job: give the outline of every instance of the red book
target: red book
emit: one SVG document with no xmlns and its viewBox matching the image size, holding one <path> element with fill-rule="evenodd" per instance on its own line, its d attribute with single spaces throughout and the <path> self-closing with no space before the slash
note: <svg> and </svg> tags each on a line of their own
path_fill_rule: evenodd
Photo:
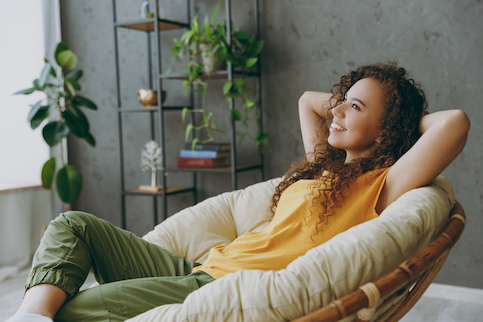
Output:
<svg viewBox="0 0 483 322">
<path fill-rule="evenodd" d="M 177 166 L 180 168 L 212 168 L 223 167 L 227 165 L 227 159 L 225 158 L 210 159 L 202 158 L 188 158 L 178 157 L 177 162 Z"/>
</svg>

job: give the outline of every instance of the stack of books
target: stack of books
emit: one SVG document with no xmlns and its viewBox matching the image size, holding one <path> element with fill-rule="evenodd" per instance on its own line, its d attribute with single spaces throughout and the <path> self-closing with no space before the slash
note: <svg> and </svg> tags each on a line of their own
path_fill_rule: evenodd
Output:
<svg viewBox="0 0 483 322">
<path fill-rule="evenodd" d="M 188 142 L 180 152 L 180 155 L 177 160 L 177 166 L 180 168 L 213 168 L 224 167 L 229 164 L 229 158 L 231 154 L 231 145 L 228 143 L 218 143 L 214 142 L 202 144 L 195 144 L 194 149 L 192 149 L 192 144 Z"/>
</svg>

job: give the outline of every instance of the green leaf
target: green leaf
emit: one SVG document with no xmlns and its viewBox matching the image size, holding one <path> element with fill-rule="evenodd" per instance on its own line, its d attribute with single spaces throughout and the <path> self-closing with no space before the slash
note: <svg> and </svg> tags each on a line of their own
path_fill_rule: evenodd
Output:
<svg viewBox="0 0 483 322">
<path fill-rule="evenodd" d="M 246 132 L 244 132 L 240 137 L 239 142 L 238 140 L 238 145 L 241 145 L 246 137 L 248 133 Z"/>
<path fill-rule="evenodd" d="M 206 113 L 203 117 L 203 121 L 201 122 L 207 126 L 209 126 L 210 120 L 212 119 L 213 115 L 213 113 L 211 112 L 207 114 Z"/>
<path fill-rule="evenodd" d="M 193 151 L 195 148 L 195 147 L 199 140 L 197 139 L 199 138 L 195 138 L 192 143 L 191 148 Z"/>
<path fill-rule="evenodd" d="M 33 86 L 32 88 L 29 88 L 17 91 L 18 92 L 13 93 L 13 95 L 17 95 L 21 94 L 28 95 L 32 93 L 36 90 Z"/>
<path fill-rule="evenodd" d="M 247 98 L 245 98 L 244 97 L 243 102 L 246 108 L 246 112 L 249 113 L 255 106 L 255 102 Z"/>
<path fill-rule="evenodd" d="M 44 139 L 48 145 L 52 147 L 59 143 L 65 137 L 66 137 L 69 132 L 69 127 L 65 126 L 64 122 L 58 121 L 53 121 L 45 125 L 42 131 Z"/>
<path fill-rule="evenodd" d="M 94 138 L 91 133 L 88 133 L 83 139 L 90 145 L 95 148 L 96 142 Z"/>
<path fill-rule="evenodd" d="M 78 80 L 82 77 L 83 73 L 82 70 L 76 70 L 78 71 L 74 71 L 65 76 L 65 80 L 70 82 L 76 90 L 80 90 L 81 88 L 81 87 L 78 82 Z"/>
<path fill-rule="evenodd" d="M 55 59 L 58 64 L 58 65 L 62 66 L 59 60 L 59 56 L 61 52 L 69 49 L 65 43 L 61 41 L 57 44 L 54 55 Z"/>
<path fill-rule="evenodd" d="M 248 32 L 241 30 L 242 31 L 238 31 L 234 33 L 233 32 L 233 37 L 240 40 L 241 39 L 248 39 L 250 38 L 250 34 L 249 36 Z"/>
<path fill-rule="evenodd" d="M 72 51 L 68 50 L 63 50 L 65 51 L 60 52 L 56 58 L 59 64 L 62 68 L 70 69 L 74 69 L 77 65 L 77 57 Z"/>
<path fill-rule="evenodd" d="M 37 127 L 41 125 L 41 124 L 50 114 L 53 109 L 55 109 L 55 105 L 46 105 L 48 106 L 43 105 L 45 106 L 40 106 L 40 107 L 29 121 L 32 129 L 36 129 Z"/>
<path fill-rule="evenodd" d="M 183 80 L 183 92 L 186 97 L 187 94 L 187 86 L 191 85 L 190 84 L 189 81 L 185 80 L 184 82 Z"/>
<path fill-rule="evenodd" d="M 252 67 L 253 66 L 257 63 L 258 59 L 259 58 L 254 57 L 256 58 L 249 58 L 246 62 L 245 66 L 248 68 Z"/>
<path fill-rule="evenodd" d="M 77 200 L 79 196 L 82 189 L 83 180 L 80 171 L 75 167 L 70 165 L 66 165 L 58 171 L 56 179 L 56 186 L 58 194 L 61 200 L 66 203 L 72 203 Z"/>
<path fill-rule="evenodd" d="M 43 91 L 42 90 L 44 89 L 42 88 L 41 88 L 39 84 L 39 80 L 37 79 L 36 78 L 33 82 L 33 83 L 35 90 Z"/>
<path fill-rule="evenodd" d="M 211 21 L 213 25 L 215 25 L 217 18 L 217 16 L 221 2 L 221 0 L 219 0 L 215 6 L 214 10 L 213 11 Z"/>
<path fill-rule="evenodd" d="M 74 105 L 79 106 L 83 106 L 93 110 L 97 110 L 98 108 L 95 103 L 85 97 L 78 95 L 77 95 L 73 98 L 72 102 Z"/>
<path fill-rule="evenodd" d="M 211 40 L 212 38 L 212 36 L 210 28 L 211 27 L 210 25 L 208 16 L 205 16 L 205 17 L 203 25 L 204 26 L 203 28 L 205 35 L 208 40 Z"/>
<path fill-rule="evenodd" d="M 236 121 L 238 121 L 242 119 L 242 113 L 239 111 L 235 109 L 231 109 L 230 112 L 232 116 L 232 118 Z"/>
<path fill-rule="evenodd" d="M 65 79 L 64 82 L 65 86 L 68 90 L 71 96 L 75 96 L 76 95 L 76 91 L 75 87 L 69 80 Z"/>
<path fill-rule="evenodd" d="M 191 111 L 186 107 L 185 106 L 182 110 L 182 112 L 181 116 L 183 123 L 185 120 L 187 112 Z"/>
<path fill-rule="evenodd" d="M 233 82 L 231 81 L 226 81 L 223 87 L 223 94 L 226 95 L 230 90 L 233 84 Z"/>
<path fill-rule="evenodd" d="M 268 138 L 268 133 L 261 133 L 261 134 L 257 136 L 256 141 L 259 146 L 262 142 L 264 140 Z"/>
<path fill-rule="evenodd" d="M 42 100 L 34 104 L 31 108 L 27 118 L 27 120 L 29 123 L 40 108 L 41 106 Z"/>
<path fill-rule="evenodd" d="M 69 128 L 72 133 L 77 136 L 81 138 L 85 138 L 89 133 L 89 124 L 87 119 L 83 112 L 78 108 L 74 106 L 70 106 L 70 107 L 63 111 L 62 114 L 66 124 Z"/>
<path fill-rule="evenodd" d="M 46 189 L 50 190 L 52 186 L 54 176 L 56 167 L 56 161 L 55 157 L 52 157 L 43 165 L 41 173 L 42 186 Z"/>
<path fill-rule="evenodd" d="M 44 88 L 45 85 L 49 76 L 51 68 L 53 67 L 51 65 L 48 61 L 43 68 L 39 79 L 39 87 Z"/>
<path fill-rule="evenodd" d="M 187 125 L 185 133 L 185 141 L 188 141 L 189 140 L 189 136 L 193 127 L 193 123 L 192 125 L 191 123 Z"/>
</svg>

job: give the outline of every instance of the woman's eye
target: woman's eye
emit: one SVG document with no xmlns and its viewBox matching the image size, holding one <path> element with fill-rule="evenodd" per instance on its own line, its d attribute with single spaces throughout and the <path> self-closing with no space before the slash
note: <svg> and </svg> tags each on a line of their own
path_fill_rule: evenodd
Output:
<svg viewBox="0 0 483 322">
<path fill-rule="evenodd" d="M 343 101 L 343 103 L 346 103 L 347 102 L 347 98 L 344 98 Z"/>
<path fill-rule="evenodd" d="M 360 111 L 361 110 L 360 107 L 359 108 L 356 104 L 352 104 L 352 108 L 354 108 L 356 110 Z"/>
</svg>

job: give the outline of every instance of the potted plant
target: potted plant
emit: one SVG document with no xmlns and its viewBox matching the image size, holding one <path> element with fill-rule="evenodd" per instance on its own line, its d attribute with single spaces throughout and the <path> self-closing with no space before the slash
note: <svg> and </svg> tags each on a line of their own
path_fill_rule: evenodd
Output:
<svg viewBox="0 0 483 322">
<path fill-rule="evenodd" d="M 76 93 L 82 89 L 78 82 L 83 74 L 83 70 L 75 70 L 77 63 L 77 57 L 67 46 L 64 42 L 59 42 L 56 46 L 54 55 L 55 63 L 45 59 L 45 64 L 38 79 L 33 80 L 33 87 L 18 91 L 13 94 L 21 94 L 28 95 L 37 91 L 45 94 L 45 98 L 37 102 L 32 106 L 28 115 L 28 120 L 32 129 L 36 129 L 43 124 L 42 134 L 45 141 L 50 147 L 57 146 L 70 133 L 84 140 L 91 146 L 95 146 L 95 140 L 90 131 L 89 121 L 80 107 L 97 110 L 96 104 L 87 98 Z M 82 186 L 82 176 L 79 170 L 65 161 L 61 143 L 59 156 L 50 158 L 43 166 L 41 174 L 43 188 L 51 189 L 55 180 L 56 190 L 61 200 L 69 205 L 78 199 Z M 56 160 L 60 159 L 60 167 Z"/>
<path fill-rule="evenodd" d="M 226 23 L 217 22 L 217 14 L 221 1 L 219 1 L 214 8 L 211 18 L 205 16 L 202 27 L 198 22 L 198 14 L 193 18 L 190 29 L 184 32 L 180 39 L 174 39 L 175 45 L 172 49 L 172 53 L 182 58 L 187 53 L 188 61 L 186 68 L 188 73 L 187 78 L 183 83 L 183 90 L 186 96 L 188 85 L 196 85 L 196 92 L 202 94 L 201 109 L 183 109 L 182 116 L 184 122 L 187 112 L 202 113 L 201 121 L 198 125 L 188 124 L 185 133 L 185 140 L 189 138 L 191 131 L 205 131 L 208 137 L 201 142 L 205 143 L 213 140 L 212 131 L 220 131 L 215 122 L 213 114 L 206 111 L 205 106 L 205 97 L 208 85 L 215 70 L 212 66 L 225 66 L 228 62 L 240 77 L 235 81 L 227 80 L 223 87 L 223 93 L 228 99 L 239 98 L 244 106 L 243 113 L 239 110 L 232 108 L 230 112 L 232 117 L 235 121 L 240 121 L 248 128 L 250 121 L 256 122 L 257 134 L 253 136 L 246 132 L 241 135 L 238 143 L 241 144 L 246 136 L 251 136 L 263 151 L 265 147 L 264 140 L 269 136 L 259 130 L 259 106 L 252 97 L 256 97 L 255 86 L 248 86 L 247 80 L 253 68 L 257 63 L 264 44 L 264 40 L 256 40 L 254 36 L 243 30 L 231 32 L 231 44 L 227 43 Z M 193 146 L 201 140 L 193 139 Z M 250 118 L 251 113 L 255 113 L 255 118 Z M 209 59 L 214 59 L 210 64 Z"/>
</svg>

